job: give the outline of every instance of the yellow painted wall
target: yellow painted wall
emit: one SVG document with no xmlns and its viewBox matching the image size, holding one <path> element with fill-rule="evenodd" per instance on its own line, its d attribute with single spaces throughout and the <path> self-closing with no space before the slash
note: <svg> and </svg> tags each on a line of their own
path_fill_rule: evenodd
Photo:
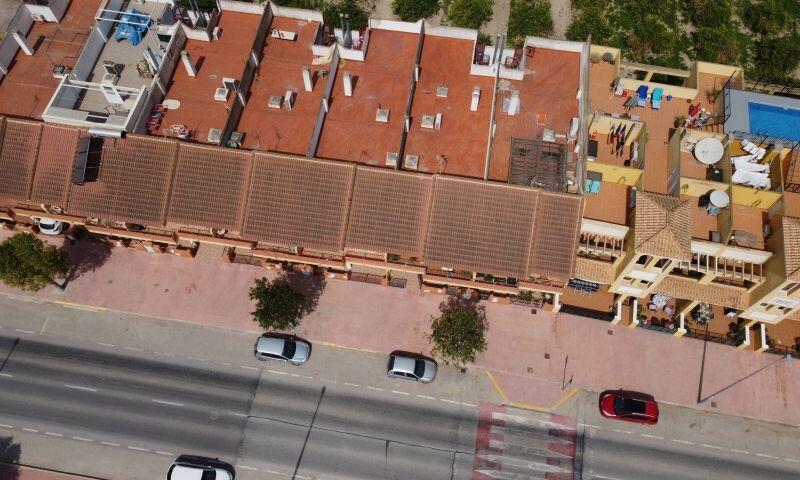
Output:
<svg viewBox="0 0 800 480">
<path fill-rule="evenodd" d="M 718 75 L 729 77 L 733 74 L 742 71 L 739 67 L 720 64 L 707 62 L 697 61 L 697 68 L 698 72 L 702 73 Z"/>
<path fill-rule="evenodd" d="M 781 194 L 779 193 L 766 190 L 758 190 L 750 187 L 739 185 L 731 185 L 732 192 L 731 201 L 735 204 L 745 206 L 756 206 L 760 208 L 767 209 L 771 208 L 774 203 L 781 199 Z"/>
<path fill-rule="evenodd" d="M 696 179 L 687 177 L 680 177 L 680 186 L 679 193 L 682 195 L 686 195 L 695 197 L 699 197 L 707 193 L 711 190 L 723 190 L 730 194 L 727 184 L 705 180 Z"/>
<path fill-rule="evenodd" d="M 682 99 L 694 99 L 697 95 L 699 91 L 695 88 L 690 88 L 651 82 L 646 82 L 629 78 L 623 80 L 625 90 L 637 91 L 640 85 L 648 85 L 648 93 L 652 93 L 655 88 L 662 87 L 664 96 L 669 95 L 675 98 Z"/>
<path fill-rule="evenodd" d="M 587 170 L 597 172 L 602 174 L 602 181 L 607 182 L 623 184 L 629 186 L 636 186 L 642 174 L 642 171 L 634 168 L 610 165 L 597 162 L 587 162 Z"/>
<path fill-rule="evenodd" d="M 626 126 L 626 140 L 625 145 L 629 145 L 633 142 L 638 140 L 644 125 L 642 122 L 626 119 L 616 118 L 604 115 L 595 115 L 589 128 L 590 135 L 594 132 L 606 135 L 610 133 L 612 126 L 619 126 L 621 123 Z"/>
</svg>

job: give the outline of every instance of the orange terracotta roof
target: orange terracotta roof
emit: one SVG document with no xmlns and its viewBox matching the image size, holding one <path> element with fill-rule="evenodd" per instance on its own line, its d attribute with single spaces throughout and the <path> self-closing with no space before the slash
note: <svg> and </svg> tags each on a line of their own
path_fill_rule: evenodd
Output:
<svg viewBox="0 0 800 480">
<path fill-rule="evenodd" d="M 343 252 L 349 205 L 356 165 L 255 152 L 247 204 L 242 233 L 247 238 L 262 240 L 276 245 L 305 247 L 326 252 Z"/>
<path fill-rule="evenodd" d="M 434 177 L 418 174 L 414 174 L 385 169 L 359 167 L 357 170 L 350 213 L 346 246 L 350 249 L 377 252 L 387 252 L 412 257 L 421 257 L 423 253 L 428 214 L 434 183 Z"/>
<path fill-rule="evenodd" d="M 700 284 L 697 280 L 669 275 L 655 287 L 654 292 L 681 299 L 701 301 L 720 306 L 741 309 L 745 309 L 749 307 L 749 303 L 750 295 L 744 290 L 736 287 L 713 284 Z"/>
<path fill-rule="evenodd" d="M 34 202 L 58 206 L 64 209 L 67 204 L 73 166 L 76 156 L 80 134 L 80 130 L 74 127 L 45 124 L 42 132 L 32 189 L 30 199 Z"/>
<path fill-rule="evenodd" d="M 615 279 L 615 267 L 610 263 L 581 257 L 577 257 L 575 263 L 574 278 L 610 285 Z"/>
<path fill-rule="evenodd" d="M 167 221 L 185 225 L 200 226 L 208 226 L 239 232 L 242 223 L 246 193 L 252 161 L 252 152 L 214 148 L 207 146 L 181 143 L 178 155 L 174 184 Z"/>
<path fill-rule="evenodd" d="M 577 244 L 575 240 L 579 237 L 580 217 L 582 209 L 582 197 L 574 195 L 562 194 L 543 190 L 539 192 L 539 197 L 534 217 L 535 221 L 528 270 L 529 274 L 544 275 L 553 279 L 567 280 L 571 277 L 575 261 Z"/>
<path fill-rule="evenodd" d="M 691 248 L 692 205 L 689 201 L 666 195 L 649 192 L 637 191 L 636 202 L 634 235 L 636 252 L 679 260 L 689 261 L 692 257 Z"/>
<path fill-rule="evenodd" d="M 785 274 L 792 280 L 800 281 L 800 218 L 781 216 L 782 224 L 782 231 L 785 254 Z"/>
<path fill-rule="evenodd" d="M 455 178 L 438 177 L 435 185 L 425 249 L 426 262 L 460 270 L 474 271 L 499 276 L 513 276 L 517 278 L 527 278 L 529 253 L 538 192 L 533 189 L 502 184 Z"/>
<path fill-rule="evenodd" d="M 106 139 L 103 147 L 99 177 L 97 181 L 87 182 L 83 185 L 73 186 L 68 205 L 69 214 L 156 226 L 164 225 L 168 198 L 178 146 L 177 141 L 129 134 L 125 139 Z"/>
<path fill-rule="evenodd" d="M 0 116 L 0 130 L 4 130 L 2 145 L 0 149 L 0 197 L 24 200 L 28 199 L 33 179 L 42 128 L 42 123 L 38 122 L 12 119 L 6 119 L 4 123 Z"/>
</svg>

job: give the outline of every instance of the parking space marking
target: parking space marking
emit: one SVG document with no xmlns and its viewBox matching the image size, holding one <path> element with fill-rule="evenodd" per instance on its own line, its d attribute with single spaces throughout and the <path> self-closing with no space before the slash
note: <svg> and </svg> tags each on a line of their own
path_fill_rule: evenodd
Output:
<svg viewBox="0 0 800 480">
<path fill-rule="evenodd" d="M 377 391 L 385 391 L 385 389 L 380 387 L 368 386 L 367 385 L 367 389 Z"/>
<path fill-rule="evenodd" d="M 69 384 L 64 384 L 65 387 L 68 388 L 85 391 L 92 392 L 96 393 L 98 389 Z"/>
<path fill-rule="evenodd" d="M 5 424 L 0 424 L 1 429 L 2 428 L 11 429 L 15 428 L 13 426 Z"/>
<path fill-rule="evenodd" d="M 155 451 L 156 454 L 167 456 L 175 456 L 173 453 L 161 451 Z"/>
<path fill-rule="evenodd" d="M 759 457 L 773 459 L 778 459 L 778 457 L 762 453 L 756 453 L 755 455 Z"/>
<path fill-rule="evenodd" d="M 22 430 L 23 431 L 31 433 L 37 433 L 40 431 L 38 430 L 25 427 L 23 427 Z"/>
<path fill-rule="evenodd" d="M 416 397 L 425 399 L 430 400 L 436 400 L 436 398 L 434 397 L 425 395 L 417 394 Z"/>
<path fill-rule="evenodd" d="M 246 365 L 240 365 L 240 368 L 252 370 L 258 371 L 259 369 L 259 368 Z"/>
<path fill-rule="evenodd" d="M 94 441 L 95 440 L 87 438 L 74 436 L 73 435 L 72 439 L 88 443 L 93 443 Z"/>
<path fill-rule="evenodd" d="M 408 396 L 410 396 L 410 393 L 401 391 L 392 390 L 391 393 Z"/>
<path fill-rule="evenodd" d="M 100 345 L 106 347 L 112 348 L 116 346 L 115 345 L 107 343 L 101 342 L 97 342 L 99 346 Z"/>
<path fill-rule="evenodd" d="M 237 467 L 245 470 L 258 471 L 258 469 L 256 468 L 244 465 L 237 465 Z"/>
<path fill-rule="evenodd" d="M 358 384 L 348 382 L 344 382 L 344 385 L 356 388 L 360 388 L 361 386 Z"/>
<path fill-rule="evenodd" d="M 652 435 L 643 433 L 639 435 L 643 436 L 641 437 L 656 439 L 660 440 L 664 440 L 664 437 L 660 436 Z"/>
<path fill-rule="evenodd" d="M 465 402 L 460 402 L 461 405 L 464 406 L 472 408 L 476 408 L 478 406 L 475 404 L 473 404 Z"/>
<path fill-rule="evenodd" d="M 28 330 L 22 329 L 15 329 L 15 331 L 22 333 L 30 334 L 32 335 L 36 335 L 36 332 Z"/>
<path fill-rule="evenodd" d="M 800 461 L 800 460 L 791 458 L 784 458 L 785 461 L 795 463 L 799 463 Z"/>
<path fill-rule="evenodd" d="M 230 412 L 226 412 L 231 415 L 243 417 L 247 417 L 248 415 L 242 413 L 229 411 Z"/>
<path fill-rule="evenodd" d="M 13 378 L 13 375 L 5 373 L 0 373 L 0 376 L 8 378 Z"/>
<path fill-rule="evenodd" d="M 455 401 L 446 399 L 440 399 L 440 401 L 447 403 L 453 404 L 460 405 L 460 402 Z"/>
<path fill-rule="evenodd" d="M 672 439 L 673 442 L 689 445 L 694 445 L 694 442 L 684 440 L 676 439 Z"/>
<path fill-rule="evenodd" d="M 142 348 L 126 346 L 124 346 L 123 349 L 131 351 L 141 352 L 145 351 Z"/>
<path fill-rule="evenodd" d="M 745 450 L 735 449 L 731 448 L 730 451 L 735 453 L 744 454 L 750 454 L 750 452 Z"/>
<path fill-rule="evenodd" d="M 703 447 L 708 448 L 721 450 L 722 448 L 717 446 L 706 444 L 699 444 Z"/>
<path fill-rule="evenodd" d="M 270 370 L 267 371 L 274 374 L 283 375 L 287 375 L 287 372 L 279 371 L 270 369 Z"/>
<path fill-rule="evenodd" d="M 134 446 L 129 445 L 127 448 L 133 450 L 137 451 L 150 452 L 150 449 Z"/>
<path fill-rule="evenodd" d="M 630 431 L 621 430 L 617 429 L 613 429 L 614 432 L 628 434 L 632 434 L 632 432 Z"/>
<path fill-rule="evenodd" d="M 114 447 L 119 447 L 120 445 L 121 444 L 110 442 L 104 441 L 100 443 L 103 445 Z"/>
<path fill-rule="evenodd" d="M 63 435 L 58 433 L 52 432 L 45 432 L 44 434 L 48 436 L 56 437 L 58 438 L 62 438 L 63 436 Z"/>
<path fill-rule="evenodd" d="M 183 407 L 184 405 L 183 403 L 179 403 L 175 402 L 161 400 L 155 399 L 150 399 L 153 401 L 151 402 L 167 405 L 179 407 Z"/>
</svg>

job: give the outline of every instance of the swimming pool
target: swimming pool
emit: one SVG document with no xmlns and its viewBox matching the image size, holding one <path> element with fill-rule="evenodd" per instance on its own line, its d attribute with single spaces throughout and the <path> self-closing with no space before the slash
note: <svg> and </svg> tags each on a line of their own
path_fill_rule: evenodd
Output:
<svg viewBox="0 0 800 480">
<path fill-rule="evenodd" d="M 786 107 L 775 106 L 750 101 L 748 105 L 750 132 L 758 134 L 765 134 L 790 140 L 800 141 L 800 110 Z"/>
</svg>

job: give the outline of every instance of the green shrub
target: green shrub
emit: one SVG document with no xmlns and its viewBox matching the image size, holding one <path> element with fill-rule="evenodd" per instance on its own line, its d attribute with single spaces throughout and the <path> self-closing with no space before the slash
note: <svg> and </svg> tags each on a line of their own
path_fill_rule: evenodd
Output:
<svg viewBox="0 0 800 480">
<path fill-rule="evenodd" d="M 273 0 L 274 3 L 280 6 L 305 9 L 319 9 L 322 4 L 322 0 Z"/>
<path fill-rule="evenodd" d="M 554 27 L 549 0 L 511 0 L 508 23 L 508 38 L 510 43 L 515 46 L 519 46 L 523 44 L 525 37 L 529 35 L 540 36 L 549 36 L 553 31 Z"/>
<path fill-rule="evenodd" d="M 492 45 L 493 43 L 494 38 L 493 36 L 483 32 L 478 32 L 477 41 L 478 44 L 488 45 Z"/>
<path fill-rule="evenodd" d="M 478 29 L 492 18 L 493 0 L 450 0 L 447 11 L 447 17 L 454 26 L 472 29 Z"/>
<path fill-rule="evenodd" d="M 394 0 L 392 3 L 392 12 L 404 21 L 415 22 L 421 19 L 430 17 L 439 11 L 440 5 L 438 0 Z"/>
<path fill-rule="evenodd" d="M 337 27 L 341 26 L 340 14 L 345 14 L 349 16 L 350 27 L 354 30 L 361 30 L 365 29 L 368 23 L 368 13 L 353 0 L 343 0 L 337 3 L 325 3 L 322 11 L 323 15 L 324 23 Z"/>
</svg>

